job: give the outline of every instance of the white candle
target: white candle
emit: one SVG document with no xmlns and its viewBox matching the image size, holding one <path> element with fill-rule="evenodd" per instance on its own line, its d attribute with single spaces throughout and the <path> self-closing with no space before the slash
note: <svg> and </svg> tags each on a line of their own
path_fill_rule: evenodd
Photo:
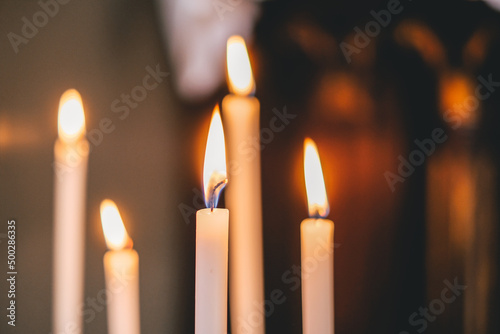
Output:
<svg viewBox="0 0 500 334">
<path fill-rule="evenodd" d="M 72 89 L 65 92 L 60 99 L 58 119 L 58 139 L 55 144 L 54 181 L 54 243 L 53 264 L 54 268 L 53 279 L 53 333 L 83 333 L 82 325 L 81 308 L 83 303 L 84 283 L 84 258 L 85 224 L 86 182 L 89 146 L 85 136 L 85 118 L 81 98 L 78 92 Z"/>
<path fill-rule="evenodd" d="M 265 334 L 264 307 L 264 286 L 263 263 L 261 184 L 260 157 L 260 105 L 258 99 L 252 96 L 255 86 L 251 67 L 244 40 L 239 36 L 233 36 L 227 42 L 227 66 L 230 94 L 223 99 L 222 106 L 224 121 L 228 143 L 228 174 L 231 182 L 228 186 L 226 197 L 227 206 L 231 213 L 230 224 L 230 302 L 231 328 L 233 334 Z"/>
<path fill-rule="evenodd" d="M 196 245 L 195 300 L 195 334 L 227 334 L 227 298 L 228 252 L 228 226 L 229 210 L 216 208 L 219 194 L 227 182 L 226 173 L 225 144 L 222 123 L 217 106 L 213 114 L 206 147 L 203 177 L 205 200 L 208 209 L 197 210 L 196 221 Z"/>
<path fill-rule="evenodd" d="M 309 213 L 310 218 L 304 220 L 301 224 L 301 269 L 302 291 L 302 317 L 304 334 L 334 334 L 334 289 L 333 246 L 334 225 L 332 221 L 324 218 L 329 214 L 329 208 L 320 160 L 316 145 L 309 137 L 304 143 L 304 167 Z"/>
<path fill-rule="evenodd" d="M 108 334 L 140 334 L 140 329 L 139 282 L 139 258 L 137 253 L 132 247 L 132 241 L 129 237 L 122 220 L 118 209 L 115 203 L 110 200 L 103 200 L 100 209 L 102 225 L 107 246 L 109 250 L 104 255 L 104 265 L 107 299 Z"/>
</svg>

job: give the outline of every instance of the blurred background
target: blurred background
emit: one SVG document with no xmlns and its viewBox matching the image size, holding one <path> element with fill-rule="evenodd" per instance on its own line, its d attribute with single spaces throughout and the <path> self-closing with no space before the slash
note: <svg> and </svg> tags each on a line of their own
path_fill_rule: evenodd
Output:
<svg viewBox="0 0 500 334">
<path fill-rule="evenodd" d="M 283 130 L 262 141 L 262 173 L 265 298 L 275 289 L 282 290 L 287 300 L 266 314 L 267 333 L 302 333 L 300 292 L 291 279 L 299 277 L 294 268 L 300 265 L 299 224 L 307 215 L 302 163 L 302 141 L 307 135 L 316 141 L 322 161 L 331 210 L 329 216 L 335 223 L 335 321 L 337 333 L 500 333 L 499 227 L 500 81 L 500 15 L 496 1 L 280 1 L 253 2 L 244 0 L 148 1 L 119 0 L 23 1 L 2 0 L 0 4 L 0 256 L 7 272 L 6 221 L 16 219 L 18 272 L 16 328 L 10 327 L 2 314 L 1 333 L 51 333 L 53 210 L 53 149 L 57 134 L 57 112 L 60 95 L 68 88 L 76 88 L 82 94 L 88 131 L 98 128 L 102 118 L 111 119 L 114 129 L 91 145 L 88 179 L 85 298 L 95 298 L 104 286 L 102 258 L 106 250 L 98 210 L 101 199 L 110 198 L 117 203 L 140 259 L 141 326 L 143 333 L 194 333 L 194 211 L 199 209 L 203 155 L 211 110 L 228 93 L 225 81 L 225 41 L 231 34 L 240 34 L 246 37 L 256 81 L 256 95 L 261 103 L 261 128 L 266 128 L 277 110 L 295 116 Z M 141 84 L 148 67 L 169 73 L 144 99 L 130 106 L 128 114 L 117 112 L 112 104 Z M 99 306 L 93 319 L 85 323 L 84 333 L 106 333 L 106 310 Z M 438 302 L 448 284 L 468 286 L 450 303 Z M 0 284 L 0 300 L 3 311 L 8 305 L 6 280 Z M 31 31 L 25 22 L 38 23 Z"/>
</svg>

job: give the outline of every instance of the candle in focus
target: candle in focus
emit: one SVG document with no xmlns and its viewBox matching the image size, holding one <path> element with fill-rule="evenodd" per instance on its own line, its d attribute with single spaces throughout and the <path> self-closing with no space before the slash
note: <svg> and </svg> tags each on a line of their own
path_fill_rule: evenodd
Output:
<svg viewBox="0 0 500 334">
<path fill-rule="evenodd" d="M 325 219 L 329 212 L 329 208 L 320 160 L 316 145 L 311 139 L 307 138 L 304 143 L 304 168 L 309 214 L 310 218 L 304 220 L 301 224 L 301 269 L 302 291 L 302 317 L 304 334 L 334 334 L 334 291 L 333 244 L 334 224 L 331 220 Z"/>
<path fill-rule="evenodd" d="M 264 294 L 262 224 L 261 183 L 260 158 L 260 105 L 258 99 L 252 96 L 255 89 L 255 84 L 245 42 L 241 36 L 232 36 L 227 43 L 227 67 L 229 87 L 231 93 L 223 99 L 222 106 L 225 127 L 228 144 L 228 174 L 231 181 L 228 187 L 226 195 L 226 204 L 231 213 L 230 224 L 230 287 L 229 291 L 230 303 L 231 327 L 233 334 L 265 334 L 264 307 Z"/>
<path fill-rule="evenodd" d="M 104 265 L 107 299 L 108 334 L 140 334 L 139 280 L 139 258 L 137 253 L 132 247 L 132 241 L 129 237 L 124 225 L 118 209 L 116 205 L 112 200 L 107 199 L 101 202 L 100 210 L 102 226 L 108 251 L 104 254 Z"/>
<path fill-rule="evenodd" d="M 53 299 L 53 333 L 83 333 L 81 307 L 83 303 L 84 283 L 84 253 L 85 231 L 86 181 L 89 149 L 89 145 L 85 137 L 85 117 L 81 97 L 75 89 L 65 91 L 60 100 L 58 116 L 58 137 L 54 149 L 55 158 L 54 167 L 54 208 Z"/>
<path fill-rule="evenodd" d="M 228 270 L 228 229 L 229 209 L 216 209 L 220 192 L 227 182 L 224 134 L 218 106 L 214 110 L 207 141 L 203 172 L 203 179 L 206 209 L 198 210 L 196 217 L 196 249 L 195 292 L 195 334 L 227 334 L 227 292 Z"/>
</svg>

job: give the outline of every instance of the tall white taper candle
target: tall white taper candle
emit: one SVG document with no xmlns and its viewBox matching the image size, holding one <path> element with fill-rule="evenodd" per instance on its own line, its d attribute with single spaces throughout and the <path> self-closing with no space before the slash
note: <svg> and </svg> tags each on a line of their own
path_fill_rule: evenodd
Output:
<svg viewBox="0 0 500 334">
<path fill-rule="evenodd" d="M 227 188 L 226 199 L 227 206 L 231 213 L 230 222 L 230 287 L 229 291 L 230 299 L 231 328 L 233 334 L 265 334 L 264 303 L 264 290 L 261 185 L 260 146 L 260 105 L 258 99 L 252 96 L 255 87 L 250 64 L 244 40 L 239 36 L 233 36 L 227 42 L 227 57 L 228 79 L 231 93 L 224 98 L 222 104 L 222 110 L 227 137 L 228 161 L 228 174 L 231 181 Z"/>
<path fill-rule="evenodd" d="M 103 261 L 104 265 L 107 299 L 108 334 L 140 334 L 140 329 L 139 278 L 139 257 L 136 251 L 132 247 L 132 241 L 129 237 L 124 225 L 118 209 L 116 205 L 113 201 L 107 199 L 102 201 L 100 211 L 103 230 L 107 246 L 109 250 L 105 253 Z"/>
<path fill-rule="evenodd" d="M 207 141 L 203 173 L 203 179 L 205 198 L 207 209 L 197 210 L 196 221 L 196 253 L 195 304 L 195 334 L 227 334 L 227 291 L 228 269 L 228 229 L 229 209 L 216 209 L 219 193 L 227 182 L 226 173 L 225 144 L 221 118 L 217 105 L 213 114 Z"/>
<path fill-rule="evenodd" d="M 85 136 L 85 118 L 80 94 L 72 89 L 65 92 L 60 99 L 58 121 L 58 129 L 59 137 L 55 143 L 54 182 L 54 234 L 53 265 L 53 333 L 83 333 L 81 309 L 83 303 L 84 283 L 84 258 L 86 185 L 89 146 Z"/>
<path fill-rule="evenodd" d="M 334 224 L 331 220 L 325 219 L 329 212 L 329 205 L 327 199 L 321 164 L 315 143 L 310 139 L 306 139 L 304 147 L 304 168 L 309 211 L 310 218 L 303 221 L 300 226 L 301 234 L 301 265 L 303 334 L 334 334 L 334 266 L 333 257 L 334 245 L 333 241 L 334 231 Z"/>
</svg>

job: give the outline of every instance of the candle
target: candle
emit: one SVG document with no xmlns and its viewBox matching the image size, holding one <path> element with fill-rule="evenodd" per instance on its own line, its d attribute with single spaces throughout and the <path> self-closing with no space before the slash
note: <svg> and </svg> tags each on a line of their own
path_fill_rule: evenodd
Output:
<svg viewBox="0 0 500 334">
<path fill-rule="evenodd" d="M 83 303 L 84 281 L 84 258 L 85 222 L 86 181 L 89 145 L 85 137 L 85 118 L 81 98 L 76 90 L 66 90 L 60 100 L 58 118 L 58 137 L 54 149 L 55 158 L 54 167 L 54 245 L 53 264 L 54 268 L 53 279 L 53 327 L 54 333 L 83 333 L 82 326 L 81 307 Z"/>
<path fill-rule="evenodd" d="M 309 212 L 310 218 L 301 222 L 301 260 L 302 304 L 303 334 L 334 334 L 334 301 L 333 260 L 333 243 L 334 225 L 332 221 L 324 218 L 329 214 L 329 208 L 320 160 L 316 145 L 311 139 L 307 138 L 304 143 L 304 169 Z"/>
<path fill-rule="evenodd" d="M 258 99 L 252 96 L 255 86 L 250 63 L 244 40 L 239 36 L 232 36 L 227 43 L 227 68 L 230 93 L 223 99 L 222 106 L 224 121 L 228 143 L 229 178 L 231 182 L 227 189 L 226 200 L 227 206 L 231 213 L 230 224 L 230 297 L 231 328 L 233 334 L 265 333 L 264 308 L 262 221 L 260 154 L 260 128 L 259 124 L 260 106 Z"/>
<path fill-rule="evenodd" d="M 104 255 L 104 266 L 106 286 L 107 300 L 108 334 L 140 334 L 139 280 L 139 258 L 137 253 L 132 247 L 132 241 L 129 237 L 122 220 L 118 209 L 116 205 L 112 200 L 107 199 L 101 202 L 100 210 L 102 226 L 108 251 Z"/>
<path fill-rule="evenodd" d="M 196 255 L 195 288 L 195 334 L 227 334 L 227 290 L 228 268 L 228 226 L 229 210 L 216 208 L 219 194 L 227 182 L 226 173 L 226 165 L 224 135 L 219 111 L 217 106 L 213 113 L 207 141 L 203 173 L 203 179 L 206 209 L 198 210 L 196 217 Z"/>
</svg>

